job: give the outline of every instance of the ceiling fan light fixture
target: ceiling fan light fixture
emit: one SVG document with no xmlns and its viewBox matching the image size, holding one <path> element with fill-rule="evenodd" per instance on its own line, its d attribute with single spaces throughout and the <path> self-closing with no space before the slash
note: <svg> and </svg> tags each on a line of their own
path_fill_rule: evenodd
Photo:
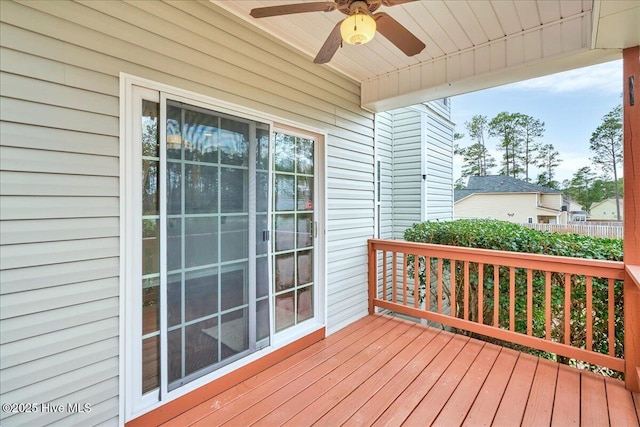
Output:
<svg viewBox="0 0 640 427">
<path fill-rule="evenodd" d="M 366 43 L 373 39 L 376 31 L 376 21 L 368 14 L 359 11 L 344 19 L 340 27 L 341 38 L 347 43 L 357 45 L 365 44 Z"/>
</svg>

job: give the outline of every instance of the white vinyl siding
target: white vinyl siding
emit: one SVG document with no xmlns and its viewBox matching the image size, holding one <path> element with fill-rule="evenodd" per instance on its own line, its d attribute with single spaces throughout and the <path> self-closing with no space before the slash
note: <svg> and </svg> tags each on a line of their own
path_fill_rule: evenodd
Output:
<svg viewBox="0 0 640 427">
<path fill-rule="evenodd" d="M 380 210 L 381 238 L 402 239 L 405 230 L 416 223 L 427 220 L 453 220 L 453 173 L 452 169 L 453 147 L 453 125 L 449 119 L 449 106 L 439 101 L 433 101 L 428 103 L 377 114 L 376 142 L 377 158 L 382 163 L 382 194 Z"/>
<path fill-rule="evenodd" d="M 417 108 L 406 108 L 393 111 L 393 191 L 393 239 L 402 239 L 404 231 L 413 224 L 422 221 L 422 205 L 425 201 L 422 197 L 422 148 L 424 139 L 422 122 L 423 118 L 422 112 Z"/>
<path fill-rule="evenodd" d="M 452 157 L 453 124 L 449 120 L 449 107 L 440 101 L 433 101 L 428 103 L 377 114 L 376 123 L 376 148 L 377 160 L 381 162 L 381 196 L 380 210 L 381 238 L 394 239 L 402 239 L 405 230 L 414 224 L 426 220 L 451 220 L 453 215 L 453 190 Z M 397 267 L 398 298 L 403 294 L 402 261 L 399 257 Z M 392 282 L 392 268 L 387 268 L 387 284 Z M 379 255 L 379 278 L 382 271 L 382 255 Z M 408 294 L 408 304 L 413 305 L 413 297 Z M 387 290 L 389 298 L 393 289 L 388 285 Z M 390 255 L 386 263 L 391 264 Z M 426 182 L 423 178 L 424 173 L 427 177 Z M 379 290 L 383 286 L 380 281 Z M 407 278 L 412 283 L 412 277 Z"/>
<path fill-rule="evenodd" d="M 393 218 L 394 206 L 393 166 L 394 155 L 393 132 L 393 114 L 385 112 L 377 114 L 376 119 L 376 147 L 377 159 L 380 163 L 380 193 L 379 198 L 380 202 L 379 221 L 380 227 L 379 234 L 380 238 L 387 239 L 393 239 Z"/>
<path fill-rule="evenodd" d="M 454 126 L 450 120 L 449 103 L 445 106 L 441 101 L 433 101 L 425 104 L 427 108 L 426 119 L 426 139 L 425 146 L 426 170 L 425 190 L 426 198 L 424 220 L 453 220 L 453 136 Z"/>
<path fill-rule="evenodd" d="M 52 413 L 2 414 L 2 425 L 34 425 L 60 421 L 86 425 L 119 423 L 119 371 L 118 358 L 120 261 L 119 136 L 119 77 L 122 72 L 188 90 L 268 114 L 327 134 L 326 143 L 328 332 L 332 332 L 367 314 L 367 239 L 374 234 L 374 187 L 373 114 L 360 109 L 359 84 L 313 62 L 208 2 L 1 2 L 0 6 L 1 92 L 2 191 L 0 205 L 2 220 L 1 358 L 2 402 L 91 403 L 92 411 L 87 414 Z"/>
</svg>

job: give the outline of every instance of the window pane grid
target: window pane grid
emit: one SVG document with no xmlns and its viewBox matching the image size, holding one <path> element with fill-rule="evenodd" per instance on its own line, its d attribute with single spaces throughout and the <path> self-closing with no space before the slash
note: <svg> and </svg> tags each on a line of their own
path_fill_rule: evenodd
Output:
<svg viewBox="0 0 640 427">
<path fill-rule="evenodd" d="M 250 207 L 248 195 L 249 179 L 249 138 L 252 133 L 249 122 L 211 114 L 206 110 L 170 103 L 167 128 L 168 205 L 167 219 L 169 240 L 168 257 L 173 253 L 174 261 L 169 261 L 167 275 L 174 278 L 168 292 L 174 292 L 179 313 L 175 313 L 168 326 L 169 346 L 169 381 L 172 389 L 216 368 L 222 362 L 249 349 L 248 335 L 250 304 L 248 296 L 249 286 L 249 264 L 252 258 L 249 249 L 249 227 L 255 227 L 256 221 L 250 217 Z"/>
<path fill-rule="evenodd" d="M 272 216 L 274 235 L 272 246 L 273 254 L 274 276 L 272 289 L 275 309 L 275 330 L 281 331 L 313 316 L 313 240 L 314 180 L 313 159 L 314 141 L 288 135 L 274 134 L 274 212 Z M 301 317 L 301 300 L 304 312 Z"/>
</svg>

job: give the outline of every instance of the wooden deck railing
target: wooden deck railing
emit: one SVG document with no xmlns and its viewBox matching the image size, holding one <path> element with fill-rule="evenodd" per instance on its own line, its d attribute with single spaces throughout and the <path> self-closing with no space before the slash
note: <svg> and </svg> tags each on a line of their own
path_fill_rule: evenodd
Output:
<svg viewBox="0 0 640 427">
<path fill-rule="evenodd" d="M 376 307 L 419 318 L 572 359 L 638 376 L 638 367 L 625 366 L 625 340 L 628 347 L 631 341 L 636 349 L 640 343 L 640 338 L 630 340 L 625 335 L 623 297 L 625 267 L 622 262 L 605 261 L 467 248 L 389 240 L 370 239 L 369 244 L 369 311 L 373 313 Z M 634 353 L 630 358 L 638 361 L 638 355 Z"/>
</svg>

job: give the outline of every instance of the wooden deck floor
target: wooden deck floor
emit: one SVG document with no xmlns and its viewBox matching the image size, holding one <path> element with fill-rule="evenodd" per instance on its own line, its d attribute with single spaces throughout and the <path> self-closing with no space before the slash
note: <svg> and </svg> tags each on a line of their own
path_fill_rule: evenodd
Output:
<svg viewBox="0 0 640 427">
<path fill-rule="evenodd" d="M 389 425 L 421 426 L 434 425 L 557 426 L 574 425 L 597 426 L 638 426 L 640 417 L 640 394 L 629 393 L 620 382 L 473 339 L 386 316 L 377 315 L 366 317 L 229 390 L 225 391 L 165 424 L 169 426 L 250 426 L 292 426 Z"/>
</svg>

